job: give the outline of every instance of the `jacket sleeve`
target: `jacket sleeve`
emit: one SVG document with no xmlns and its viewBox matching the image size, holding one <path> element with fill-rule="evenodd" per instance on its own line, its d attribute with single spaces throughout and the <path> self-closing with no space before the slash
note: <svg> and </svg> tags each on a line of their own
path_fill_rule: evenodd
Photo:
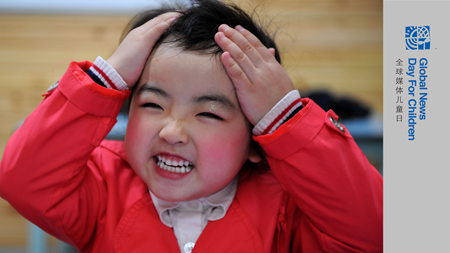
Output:
<svg viewBox="0 0 450 253">
<path fill-rule="evenodd" d="M 105 184 L 102 180 L 101 171 L 87 168 L 95 166 L 93 162 L 89 162 L 90 155 L 105 137 L 116 122 L 116 117 L 124 100 L 129 96 L 129 91 L 108 90 L 95 83 L 85 72 L 92 64 L 88 62 L 72 62 L 64 76 L 60 80 L 57 88 L 45 94 L 45 98 L 35 110 L 27 118 L 24 123 L 13 135 L 8 142 L 0 166 L 0 195 L 26 218 L 47 232 L 81 249 L 86 245 L 96 229 L 96 221 L 103 213 L 105 206 Z"/>
<path fill-rule="evenodd" d="M 337 117 L 333 111 L 325 112 L 310 99 L 302 99 L 304 108 L 291 119 L 283 124 L 273 134 L 254 137 L 263 148 L 270 166 L 283 188 L 290 193 L 301 213 L 295 237 L 296 242 L 290 242 L 294 247 L 299 246 L 292 252 L 317 252 L 311 248 L 319 247 L 321 252 L 382 252 L 383 246 L 383 181 L 381 176 L 375 168 L 370 164 L 345 127 L 336 123 Z"/>
</svg>

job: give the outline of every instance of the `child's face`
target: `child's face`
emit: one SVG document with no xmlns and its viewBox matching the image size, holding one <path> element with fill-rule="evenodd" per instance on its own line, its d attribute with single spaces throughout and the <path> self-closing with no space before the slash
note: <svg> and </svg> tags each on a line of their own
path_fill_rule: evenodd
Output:
<svg viewBox="0 0 450 253">
<path fill-rule="evenodd" d="M 185 201 L 210 195 L 227 185 L 237 174 L 247 159 L 258 161 L 257 156 L 251 155 L 250 149 L 251 137 L 250 125 L 240 108 L 233 85 L 217 57 L 209 55 L 200 55 L 194 52 L 183 52 L 179 49 L 161 45 L 148 60 L 140 81 L 135 90 L 130 108 L 129 119 L 125 141 L 127 158 L 133 169 L 145 182 L 149 188 L 157 197 L 169 201 Z"/>
</svg>

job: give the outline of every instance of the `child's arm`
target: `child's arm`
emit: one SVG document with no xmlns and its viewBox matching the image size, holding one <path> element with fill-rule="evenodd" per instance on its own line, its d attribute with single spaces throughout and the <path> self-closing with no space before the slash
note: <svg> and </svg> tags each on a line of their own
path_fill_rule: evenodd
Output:
<svg viewBox="0 0 450 253">
<path fill-rule="evenodd" d="M 271 134 L 254 137 L 263 148 L 270 166 L 283 188 L 291 194 L 302 214 L 295 240 L 291 242 L 295 251 L 310 252 L 315 245 L 320 245 L 322 250 L 332 252 L 382 252 L 382 179 L 378 172 L 371 166 L 344 126 L 335 123 L 336 115 L 331 111 L 326 113 L 313 102 L 307 99 L 302 99 L 303 108 Z M 284 70 L 271 54 L 271 50 L 264 47 L 254 35 L 239 26 L 235 29 L 221 25 L 215 40 L 224 51 L 222 61 L 236 88 L 237 96 L 245 114 L 252 124 L 256 125 L 271 109 L 282 98 L 293 89 L 292 81 Z M 316 242 L 311 241 L 311 233 L 315 236 Z"/>
<path fill-rule="evenodd" d="M 107 89 L 94 82 L 86 73 L 92 64 L 88 62 L 72 63 L 59 82 L 58 87 L 48 92 L 36 110 L 29 115 L 22 126 L 15 132 L 8 142 L 0 166 L 0 196 L 5 199 L 26 218 L 53 235 L 75 246 L 80 250 L 84 249 L 95 235 L 104 231 L 101 220 L 105 218 L 105 209 L 111 200 L 106 199 L 107 185 L 104 181 L 102 172 L 91 158 L 100 154 L 93 151 L 105 137 L 115 123 L 118 112 L 130 92 Z M 141 27 L 132 31 L 110 59 L 129 86 L 135 83 L 155 42 L 177 14 L 169 13 L 153 19 Z M 116 197 L 121 197 L 119 192 Z"/>
</svg>

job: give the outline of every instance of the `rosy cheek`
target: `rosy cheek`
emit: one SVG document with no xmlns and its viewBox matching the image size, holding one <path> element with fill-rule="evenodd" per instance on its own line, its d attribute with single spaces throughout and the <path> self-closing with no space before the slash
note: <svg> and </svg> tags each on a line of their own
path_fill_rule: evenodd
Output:
<svg viewBox="0 0 450 253">
<path fill-rule="evenodd" d="M 135 121 L 135 120 L 130 119 L 128 122 L 126 134 L 126 142 L 130 143 L 131 144 L 136 142 L 139 137 L 139 132 L 137 129 L 137 125 Z M 130 148 L 132 148 L 131 146 Z"/>
<path fill-rule="evenodd" d="M 202 150 L 200 151 L 202 155 L 209 158 L 210 159 L 214 159 L 221 158 L 219 157 L 223 156 L 224 150 L 222 143 L 222 140 L 218 138 L 210 137 L 212 138 L 205 138 L 202 145 Z"/>
<path fill-rule="evenodd" d="M 232 163 L 232 159 L 233 160 L 239 159 L 239 156 L 242 156 L 248 146 L 249 141 L 248 140 L 249 136 L 244 133 L 238 136 L 234 135 L 237 132 L 222 133 L 213 136 L 203 137 L 201 153 L 210 161 L 217 163 Z"/>
<path fill-rule="evenodd" d="M 125 141 L 127 152 L 135 156 L 140 150 L 143 151 L 144 147 L 142 146 L 145 142 L 146 136 L 146 131 L 142 130 L 145 129 L 145 122 L 141 120 L 141 118 L 136 114 L 133 115 L 130 115 L 128 122 L 126 134 Z"/>
</svg>

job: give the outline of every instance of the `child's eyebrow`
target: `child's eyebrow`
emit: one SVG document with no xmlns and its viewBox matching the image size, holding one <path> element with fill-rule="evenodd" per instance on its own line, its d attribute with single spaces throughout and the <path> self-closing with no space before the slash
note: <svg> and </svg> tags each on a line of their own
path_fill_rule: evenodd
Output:
<svg viewBox="0 0 450 253">
<path fill-rule="evenodd" d="M 222 94 L 206 94 L 194 98 L 193 101 L 197 104 L 201 104 L 210 102 L 214 102 L 218 103 L 227 108 L 232 109 L 236 109 L 236 107 L 233 103 L 229 98 Z M 156 86 L 151 83 L 144 83 L 137 91 L 137 95 L 139 95 L 146 92 L 150 92 L 156 94 L 156 95 L 166 99 L 170 99 L 173 97 L 172 96 L 162 89 Z"/>
<path fill-rule="evenodd" d="M 220 94 L 207 94 L 209 95 L 204 95 L 197 97 L 194 99 L 195 103 L 201 104 L 202 103 L 215 102 L 220 104 L 225 107 L 232 109 L 236 109 L 236 108 L 232 101 L 230 101 L 230 99 L 224 95 Z"/>
<path fill-rule="evenodd" d="M 166 99 L 170 99 L 171 97 L 170 95 L 160 88 L 157 87 L 149 83 L 145 83 L 138 89 L 137 94 L 138 95 L 139 95 L 145 92 L 151 92 L 156 94 L 157 95 Z"/>
</svg>

